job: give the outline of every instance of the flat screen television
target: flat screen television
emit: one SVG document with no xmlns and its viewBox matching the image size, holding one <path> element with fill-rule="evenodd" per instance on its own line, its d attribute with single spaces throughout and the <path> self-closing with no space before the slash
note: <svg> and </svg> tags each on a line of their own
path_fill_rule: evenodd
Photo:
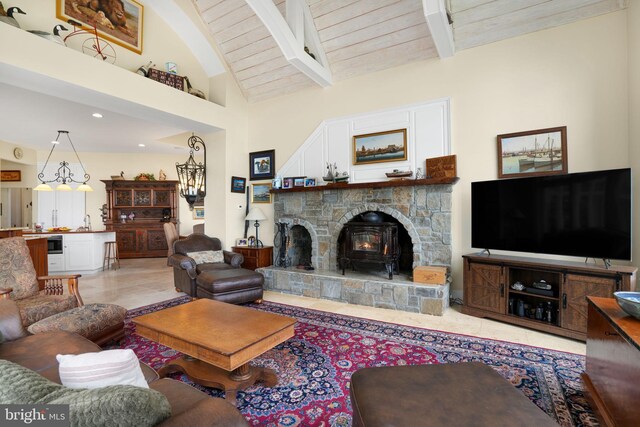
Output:
<svg viewBox="0 0 640 427">
<path fill-rule="evenodd" d="M 472 183 L 472 248 L 489 249 L 623 260 L 631 260 L 632 217 L 631 169 L 616 169 L 602 171 L 478 182 Z"/>
</svg>

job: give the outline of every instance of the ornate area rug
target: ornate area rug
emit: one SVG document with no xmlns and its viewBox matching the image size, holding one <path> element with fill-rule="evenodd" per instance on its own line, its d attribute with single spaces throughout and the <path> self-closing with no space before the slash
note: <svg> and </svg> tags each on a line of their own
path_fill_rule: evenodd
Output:
<svg viewBox="0 0 640 427">
<path fill-rule="evenodd" d="M 298 320 L 294 337 L 254 360 L 255 364 L 272 368 L 277 372 L 279 381 L 277 387 L 269 388 L 257 384 L 237 395 L 238 407 L 253 426 L 351 426 L 351 407 L 349 397 L 349 385 L 351 374 L 359 368 L 378 366 L 451 363 L 479 361 L 491 366 L 539 407 L 562 426 L 594 426 L 599 424 L 583 395 L 580 374 L 584 369 L 585 356 L 510 343 L 362 319 L 273 303 L 267 302 L 260 305 L 248 305 L 248 307 L 293 317 Z M 141 360 L 157 369 L 173 359 L 180 356 L 178 352 L 136 335 L 132 317 L 187 302 L 188 298 L 185 297 L 128 311 L 126 334 L 119 347 L 133 349 Z M 189 383 L 213 396 L 220 397 L 224 395 L 221 391 L 193 384 L 183 375 L 176 374 L 173 378 Z"/>
</svg>

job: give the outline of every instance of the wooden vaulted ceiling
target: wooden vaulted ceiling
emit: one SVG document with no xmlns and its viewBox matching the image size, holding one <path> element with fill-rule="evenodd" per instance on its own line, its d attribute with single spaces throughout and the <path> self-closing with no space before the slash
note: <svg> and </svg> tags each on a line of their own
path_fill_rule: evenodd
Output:
<svg viewBox="0 0 640 427">
<path fill-rule="evenodd" d="M 306 0 L 334 81 L 340 80 L 438 56 L 425 16 L 422 0 Z M 318 85 L 287 60 L 268 29 L 245 0 L 193 0 L 203 20 L 211 33 L 245 96 L 251 103 Z M 444 0 L 452 18 L 455 50 L 462 50 L 626 8 L 627 0 Z M 263 0 L 273 2 L 284 17 L 286 0 Z"/>
</svg>

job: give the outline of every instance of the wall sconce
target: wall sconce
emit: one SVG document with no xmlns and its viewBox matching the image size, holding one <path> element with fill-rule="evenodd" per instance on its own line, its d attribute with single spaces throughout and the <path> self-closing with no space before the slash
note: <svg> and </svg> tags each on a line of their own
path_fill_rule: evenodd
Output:
<svg viewBox="0 0 640 427">
<path fill-rule="evenodd" d="M 263 243 L 259 240 L 258 235 L 259 221 L 268 219 L 267 218 L 260 208 L 256 207 L 252 207 L 249 212 L 245 218 L 245 220 L 251 221 L 255 221 L 254 225 L 256 229 L 255 238 L 255 247 L 263 247 Z"/>
<path fill-rule="evenodd" d="M 205 197 L 206 193 L 206 147 L 202 139 L 197 136 L 193 135 L 188 140 L 188 146 L 190 149 L 190 154 L 188 160 L 183 164 L 176 163 L 176 168 L 180 185 L 180 195 L 185 198 L 189 205 L 189 209 L 193 211 L 193 206 L 196 201 Z M 204 156 L 204 163 L 196 163 L 193 156 L 195 151 L 199 151 L 200 147 L 196 144 L 201 144 Z"/>
<path fill-rule="evenodd" d="M 53 146 L 41 171 L 38 175 L 38 180 L 41 182 L 32 190 L 37 191 L 54 191 L 48 183 L 57 182 L 60 184 L 55 189 L 59 191 L 72 191 L 72 188 L 67 184 L 72 183 L 77 183 L 81 184 L 77 189 L 77 191 L 81 191 L 88 192 L 93 190 L 87 183 L 90 178 L 89 174 L 87 174 L 76 150 L 69 136 L 69 131 L 63 130 L 58 130 L 57 138 L 52 142 Z M 66 135 L 70 143 L 74 153 L 84 173 L 83 180 L 79 181 L 74 179 L 74 175 L 69 167 L 69 163 L 65 161 L 60 162 L 60 166 L 51 180 L 46 180 L 44 173 L 50 158 L 54 150 L 59 143 L 59 139 L 62 134 Z"/>
</svg>

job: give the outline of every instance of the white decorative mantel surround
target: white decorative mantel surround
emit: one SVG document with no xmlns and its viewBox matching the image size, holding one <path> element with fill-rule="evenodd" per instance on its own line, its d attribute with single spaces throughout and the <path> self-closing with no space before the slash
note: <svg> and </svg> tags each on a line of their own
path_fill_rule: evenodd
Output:
<svg viewBox="0 0 640 427">
<path fill-rule="evenodd" d="M 319 185 L 323 184 L 321 177 L 326 175 L 326 163 L 336 163 L 339 171 L 349 173 L 351 183 L 387 181 L 386 173 L 396 169 L 404 171 L 408 170 L 415 171 L 420 167 L 425 173 L 425 159 L 451 154 L 450 137 L 450 100 L 446 98 L 386 110 L 366 113 L 323 121 L 283 166 L 278 170 L 277 175 L 281 177 L 291 177 L 304 176 L 317 179 Z M 353 136 L 407 128 L 407 161 L 385 162 L 357 165 L 353 165 Z"/>
</svg>

